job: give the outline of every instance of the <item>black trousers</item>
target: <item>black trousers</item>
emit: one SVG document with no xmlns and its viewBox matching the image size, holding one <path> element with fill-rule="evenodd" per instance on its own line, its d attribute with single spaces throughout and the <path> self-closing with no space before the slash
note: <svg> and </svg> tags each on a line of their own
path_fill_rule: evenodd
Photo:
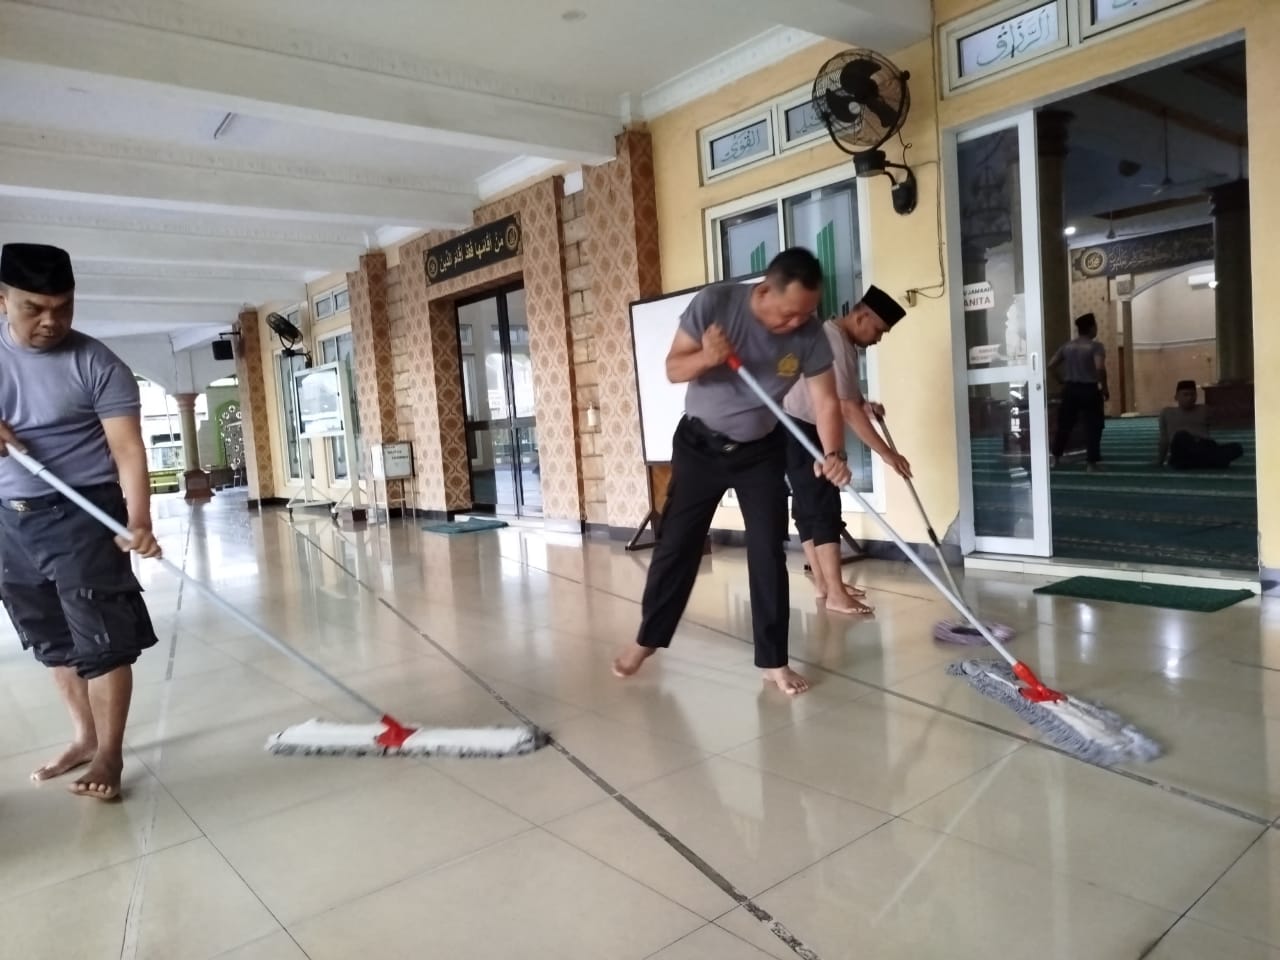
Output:
<svg viewBox="0 0 1280 960">
<path fill-rule="evenodd" d="M 1199 437 L 1185 431 L 1180 431 L 1171 438 L 1169 460 L 1170 465 L 1176 469 L 1224 469 L 1244 454 L 1243 446 L 1238 443 L 1229 443 L 1221 444 L 1207 437 Z"/>
<path fill-rule="evenodd" d="M 823 476 L 814 476 L 814 458 L 795 438 L 787 433 L 787 476 L 792 496 L 792 514 L 801 543 L 812 541 L 815 547 L 839 542 L 843 528 L 842 507 L 839 489 Z M 798 419 L 797 424 L 819 450 L 823 447 L 816 425 Z"/>
<path fill-rule="evenodd" d="M 1058 414 L 1056 434 L 1051 451 L 1056 459 L 1062 457 L 1076 423 L 1081 422 L 1085 430 L 1087 463 L 1094 464 L 1101 460 L 1100 447 L 1105 418 L 1104 401 L 1096 383 L 1067 382 L 1064 387 Z"/>
<path fill-rule="evenodd" d="M 684 417 L 678 426 L 673 439 L 672 480 L 642 600 L 642 619 L 637 642 L 644 647 L 663 648 L 669 646 L 690 597 L 700 567 L 703 547 L 719 502 L 730 487 L 737 492 L 746 528 L 749 584 L 756 666 L 767 669 L 788 665 L 789 587 L 784 548 L 787 535 L 785 469 L 785 448 L 781 426 L 763 439 L 725 449 L 726 443 Z"/>
</svg>

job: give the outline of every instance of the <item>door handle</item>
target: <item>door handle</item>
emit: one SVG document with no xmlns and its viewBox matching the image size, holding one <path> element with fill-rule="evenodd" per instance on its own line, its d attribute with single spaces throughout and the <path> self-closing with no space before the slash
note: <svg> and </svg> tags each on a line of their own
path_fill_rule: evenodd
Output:
<svg viewBox="0 0 1280 960">
<path fill-rule="evenodd" d="M 1038 352 L 1031 352 L 1028 356 L 1028 360 L 1032 375 L 1031 377 L 1033 389 L 1038 392 L 1042 389 L 1042 385 L 1039 375 L 1039 357 Z"/>
</svg>

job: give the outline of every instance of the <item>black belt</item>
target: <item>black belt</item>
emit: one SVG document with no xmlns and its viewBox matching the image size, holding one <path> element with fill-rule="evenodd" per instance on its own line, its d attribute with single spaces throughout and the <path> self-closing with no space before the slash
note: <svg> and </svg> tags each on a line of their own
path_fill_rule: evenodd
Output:
<svg viewBox="0 0 1280 960">
<path fill-rule="evenodd" d="M 718 453 L 729 453 L 749 443 L 754 443 L 759 441 L 737 441 L 710 428 L 698 418 L 686 415 L 685 420 L 689 425 L 693 433 L 707 445 L 708 449 Z"/>
<path fill-rule="evenodd" d="M 11 511 L 23 513 L 44 510 L 68 502 L 68 497 L 55 491 L 49 494 L 20 499 L 0 498 L 0 506 Z M 113 487 L 119 489 L 117 484 L 102 484 L 79 489 L 78 492 L 90 497 L 97 493 L 105 491 Z"/>
</svg>

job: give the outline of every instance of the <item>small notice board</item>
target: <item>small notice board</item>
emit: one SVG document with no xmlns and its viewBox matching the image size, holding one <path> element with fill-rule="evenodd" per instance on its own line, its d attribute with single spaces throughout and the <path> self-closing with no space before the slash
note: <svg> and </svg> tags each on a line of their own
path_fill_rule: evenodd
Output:
<svg viewBox="0 0 1280 960">
<path fill-rule="evenodd" d="M 413 477 L 413 463 L 412 446 L 410 442 L 394 442 L 390 443 L 372 445 L 371 450 L 373 477 L 379 480 L 390 480 L 407 479 Z"/>
</svg>

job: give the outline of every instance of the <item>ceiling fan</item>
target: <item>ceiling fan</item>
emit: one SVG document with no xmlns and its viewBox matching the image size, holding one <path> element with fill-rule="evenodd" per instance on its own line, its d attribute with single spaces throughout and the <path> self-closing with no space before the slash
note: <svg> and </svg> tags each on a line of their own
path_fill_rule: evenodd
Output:
<svg viewBox="0 0 1280 960">
<path fill-rule="evenodd" d="M 1157 184 L 1147 183 L 1140 185 L 1145 189 L 1151 189 L 1153 197 L 1159 196 L 1171 190 L 1179 190 L 1196 187 L 1213 185 L 1223 180 L 1227 175 L 1216 173 L 1206 176 L 1183 181 L 1175 181 L 1171 176 L 1170 165 L 1169 118 L 1167 109 L 1162 111 L 1164 171 L 1163 179 Z"/>
</svg>

